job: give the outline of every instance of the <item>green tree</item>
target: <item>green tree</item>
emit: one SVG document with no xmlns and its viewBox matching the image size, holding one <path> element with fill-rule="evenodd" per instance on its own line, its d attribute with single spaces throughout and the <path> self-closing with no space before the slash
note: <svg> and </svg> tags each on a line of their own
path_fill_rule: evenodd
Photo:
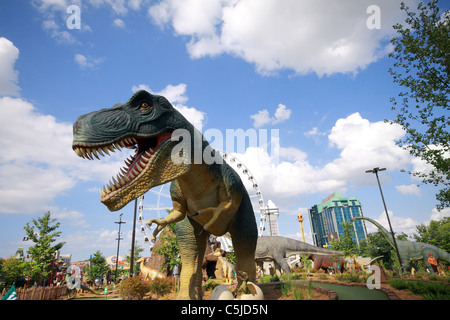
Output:
<svg viewBox="0 0 450 320">
<path fill-rule="evenodd" d="M 417 13 L 411 10 L 402 2 L 401 9 L 407 13 L 406 25 L 397 24 L 393 27 L 399 34 L 390 41 L 394 46 L 394 51 L 389 55 L 396 60 L 389 72 L 393 77 L 393 81 L 402 87 L 403 91 L 399 93 L 399 99 L 392 98 L 393 105 L 392 110 L 396 111 L 396 119 L 389 122 L 400 124 L 406 132 L 405 137 L 397 141 L 398 145 L 409 151 L 411 155 L 421 158 L 432 168 L 421 172 L 409 172 L 421 179 L 423 183 L 431 183 L 441 188 L 436 195 L 438 210 L 450 206 L 450 148 L 449 144 L 450 136 L 448 132 L 450 104 L 450 42 L 449 38 L 450 26 L 450 10 L 441 15 L 437 0 L 430 0 L 427 4 L 419 3 Z"/>
<path fill-rule="evenodd" d="M 135 242 L 134 251 L 134 261 L 133 272 L 134 274 L 138 274 L 140 269 L 140 264 L 136 263 L 136 261 L 141 257 L 141 253 L 145 250 L 140 245 L 139 246 L 137 241 Z M 130 266 L 131 268 L 131 250 L 130 248 L 130 253 L 126 255 L 125 260 Z"/>
<path fill-rule="evenodd" d="M 164 268 L 168 271 L 172 270 L 176 265 L 181 265 L 181 262 L 179 254 L 179 247 L 177 242 L 177 238 L 175 234 L 175 224 L 170 224 L 162 231 L 159 237 L 161 244 L 158 248 L 154 248 L 153 251 L 158 254 L 164 256 L 165 259 L 163 264 L 161 267 L 163 270 Z"/>
<path fill-rule="evenodd" d="M 61 223 L 54 223 L 58 220 L 51 218 L 50 211 L 47 211 L 41 218 L 35 219 L 27 223 L 24 229 L 29 240 L 31 240 L 35 245 L 29 248 L 28 251 L 35 263 L 33 271 L 34 274 L 39 274 L 44 278 L 48 273 L 47 267 L 55 260 L 55 252 L 61 249 L 65 243 L 61 242 L 53 244 L 61 234 L 61 231 L 56 231 L 59 227 Z"/>
<path fill-rule="evenodd" d="M 450 217 L 445 217 L 442 219 L 437 221 L 432 219 L 429 225 L 423 224 L 416 226 L 416 230 L 418 234 L 414 234 L 414 240 L 421 242 L 428 243 L 435 246 L 440 248 L 448 252 L 450 251 Z"/>
<path fill-rule="evenodd" d="M 353 225 L 351 221 L 345 221 L 342 225 L 343 229 L 343 233 L 339 235 L 339 239 L 334 239 L 331 246 L 333 250 L 335 250 L 344 251 L 346 256 L 347 255 L 355 254 L 357 250 L 355 242 L 353 240 L 354 231 L 353 230 Z"/>
<path fill-rule="evenodd" d="M 94 253 L 94 255 L 89 259 L 90 263 L 90 266 L 86 267 L 85 270 L 87 269 L 87 276 L 89 280 L 94 281 L 95 279 L 102 278 L 110 268 L 109 267 L 106 262 L 105 258 L 100 251 L 98 251 Z"/>
<path fill-rule="evenodd" d="M 10 286 L 25 274 L 26 262 L 19 260 L 14 257 L 10 257 L 9 259 L 2 260 L 0 264 L 0 277 L 5 286 L 8 287 Z"/>
</svg>

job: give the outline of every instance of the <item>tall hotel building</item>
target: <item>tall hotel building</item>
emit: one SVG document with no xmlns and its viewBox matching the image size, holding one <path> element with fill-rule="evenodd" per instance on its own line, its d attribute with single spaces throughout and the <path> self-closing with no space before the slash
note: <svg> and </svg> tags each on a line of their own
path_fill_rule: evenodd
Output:
<svg viewBox="0 0 450 320">
<path fill-rule="evenodd" d="M 312 232 L 314 244 L 319 247 L 323 247 L 329 245 L 333 239 L 339 238 L 343 233 L 343 223 L 349 221 L 353 218 L 363 216 L 361 205 L 358 198 L 352 197 L 344 198 L 339 192 L 335 192 L 323 200 L 321 204 L 315 205 L 310 209 L 308 210 Z M 353 230 L 354 232 L 353 239 L 358 246 L 360 241 L 367 238 L 367 233 L 364 221 L 358 220 L 353 223 Z"/>
</svg>

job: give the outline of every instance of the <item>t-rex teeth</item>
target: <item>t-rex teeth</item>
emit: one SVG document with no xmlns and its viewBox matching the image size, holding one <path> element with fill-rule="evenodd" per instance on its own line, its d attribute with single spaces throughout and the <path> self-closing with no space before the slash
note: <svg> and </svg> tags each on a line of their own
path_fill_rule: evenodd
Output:
<svg viewBox="0 0 450 320">
<path fill-rule="evenodd" d="M 77 156 L 82 157 L 83 157 L 83 153 L 81 152 L 80 148 L 75 148 L 75 150 L 74 150 L 77 155 Z"/>
<path fill-rule="evenodd" d="M 107 146 L 103 146 L 102 149 L 108 156 L 110 156 L 108 147 Z"/>
<path fill-rule="evenodd" d="M 89 160 L 93 160 L 91 153 L 91 149 L 89 148 L 87 148 L 86 151 L 85 155 Z"/>
<path fill-rule="evenodd" d="M 122 140 L 121 140 L 117 143 L 121 148 L 125 148 L 126 146 L 124 141 Z"/>
<path fill-rule="evenodd" d="M 102 148 L 98 148 L 96 151 L 102 156 L 106 156 L 105 155 L 102 151 Z"/>
<path fill-rule="evenodd" d="M 145 166 L 145 163 L 144 166 L 141 162 L 137 162 L 139 163 L 136 163 L 136 168 L 139 172 L 142 171 Z"/>
<path fill-rule="evenodd" d="M 147 151 L 146 150 L 142 156 L 142 158 L 147 159 L 145 160 L 150 160 L 153 155 L 153 154 Z"/>
<path fill-rule="evenodd" d="M 92 154 L 99 160 L 100 160 L 99 155 L 98 157 L 97 152 L 95 148 L 93 151 L 92 149 Z"/>
<path fill-rule="evenodd" d="M 103 189 L 100 188 L 99 190 L 102 198 L 103 197 L 107 194 L 106 193 Z"/>
</svg>

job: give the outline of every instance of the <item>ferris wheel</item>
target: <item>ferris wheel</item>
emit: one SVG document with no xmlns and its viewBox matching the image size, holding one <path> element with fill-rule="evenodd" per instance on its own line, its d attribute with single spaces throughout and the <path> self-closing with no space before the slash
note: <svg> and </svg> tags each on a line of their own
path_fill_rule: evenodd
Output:
<svg viewBox="0 0 450 320">
<path fill-rule="evenodd" d="M 259 221 L 258 236 L 261 237 L 265 231 L 267 210 L 267 206 L 265 206 L 263 196 L 256 179 L 247 167 L 235 156 L 222 150 L 216 150 L 229 165 L 234 168 L 241 178 L 247 189 L 255 214 L 259 211 Z M 170 183 L 167 183 L 156 188 L 149 190 L 149 192 L 139 197 L 139 216 L 138 220 L 140 224 L 140 230 L 144 235 L 144 242 L 148 247 L 151 252 L 153 245 L 147 232 L 148 231 L 152 231 L 155 227 L 154 225 L 149 228 L 146 224 L 145 226 L 144 211 L 156 211 L 158 218 L 161 218 L 164 211 L 172 209 L 170 199 Z M 154 206 L 149 205 L 144 206 L 144 198 L 146 195 L 149 199 L 151 194 L 153 197 L 153 201 L 147 202 L 157 204 Z M 244 179 L 245 177 L 250 184 L 249 188 Z"/>
</svg>

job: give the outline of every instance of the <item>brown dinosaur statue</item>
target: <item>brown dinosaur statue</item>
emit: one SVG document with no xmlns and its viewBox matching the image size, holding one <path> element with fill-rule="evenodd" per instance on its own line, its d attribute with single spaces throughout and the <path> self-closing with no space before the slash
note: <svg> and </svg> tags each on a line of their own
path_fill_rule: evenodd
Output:
<svg viewBox="0 0 450 320">
<path fill-rule="evenodd" d="M 326 271 L 331 268 L 332 266 L 335 271 L 340 273 L 344 272 L 345 263 L 346 263 L 345 259 L 338 257 L 334 258 L 330 256 L 324 255 L 319 255 L 313 254 L 308 257 L 313 261 L 314 261 L 314 265 L 313 267 L 316 271 L 321 269 L 325 271 Z"/>
<path fill-rule="evenodd" d="M 147 226 L 157 225 L 152 237 L 152 241 L 165 226 L 174 223 L 179 246 L 182 265 L 178 299 L 202 299 L 202 265 L 208 233 L 218 236 L 230 232 L 236 257 L 236 269 L 247 273 L 249 281 L 256 281 L 255 251 L 258 233 L 253 208 L 246 190 L 238 175 L 209 144 L 200 132 L 175 109 L 166 98 L 142 90 L 137 92 L 125 104 L 116 104 L 112 108 L 99 110 L 79 117 L 73 127 L 73 150 L 81 157 L 92 160 L 121 148 L 135 149 L 135 154 L 125 161 L 125 167 L 101 191 L 101 202 L 105 204 L 110 211 L 116 211 L 154 187 L 171 182 L 170 192 L 174 209 L 163 219 L 151 219 L 146 222 Z"/>
</svg>

